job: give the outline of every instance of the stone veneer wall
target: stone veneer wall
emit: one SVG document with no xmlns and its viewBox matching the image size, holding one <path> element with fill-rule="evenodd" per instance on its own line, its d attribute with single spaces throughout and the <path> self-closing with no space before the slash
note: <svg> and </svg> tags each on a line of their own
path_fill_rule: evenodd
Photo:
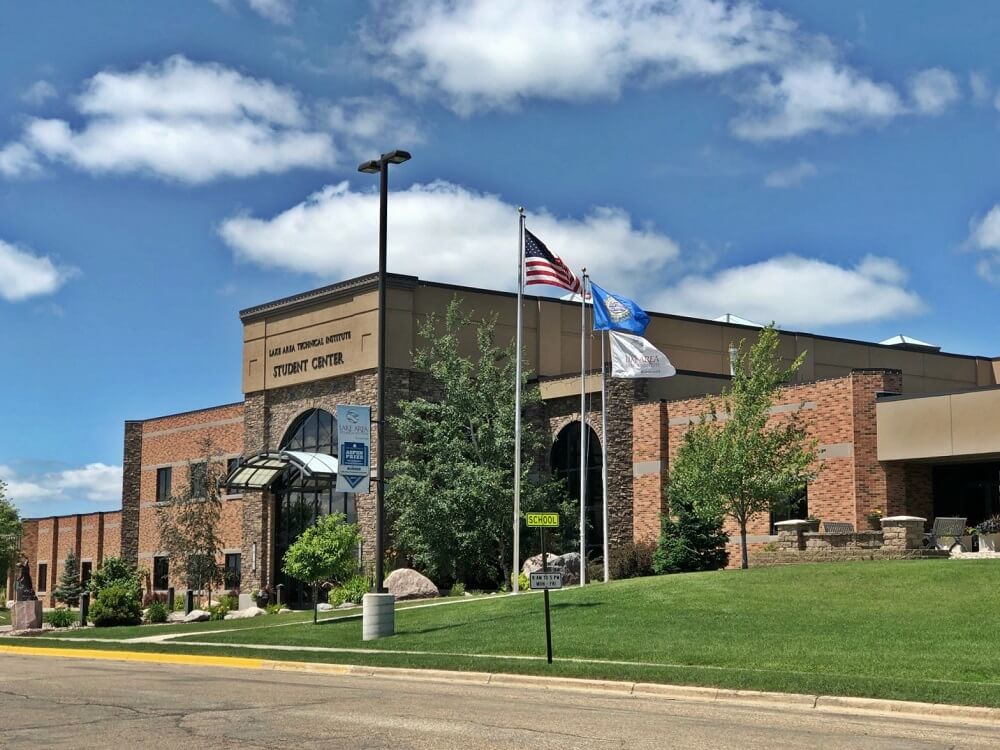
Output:
<svg viewBox="0 0 1000 750">
<path fill-rule="evenodd" d="M 138 553 L 142 444 L 142 421 L 126 421 L 125 426 L 123 460 L 123 477 L 120 540 L 120 552 L 123 559 L 134 564 L 138 562 Z"/>
</svg>

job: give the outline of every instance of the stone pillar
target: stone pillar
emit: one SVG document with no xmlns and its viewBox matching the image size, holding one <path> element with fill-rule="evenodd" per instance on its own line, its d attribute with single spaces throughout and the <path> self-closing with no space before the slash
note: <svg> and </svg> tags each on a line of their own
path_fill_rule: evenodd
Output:
<svg viewBox="0 0 1000 750">
<path fill-rule="evenodd" d="M 796 519 L 775 523 L 775 526 L 778 531 L 778 539 L 777 543 L 780 550 L 795 551 L 800 551 L 805 549 L 805 542 L 804 535 L 809 526 L 809 522 L 804 520 L 797 520 Z"/>
<path fill-rule="evenodd" d="M 138 565 L 138 549 L 141 479 L 141 463 L 143 423 L 138 421 L 129 421 L 125 423 L 123 467 L 122 503 L 120 532 L 121 536 L 120 555 L 122 559 L 135 565 Z M 53 573 L 57 565 L 53 558 L 52 565 Z"/>
<path fill-rule="evenodd" d="M 881 522 L 883 534 L 883 547 L 888 549 L 907 550 L 918 550 L 923 548 L 925 518 L 914 516 L 894 516 L 883 518 Z"/>
</svg>

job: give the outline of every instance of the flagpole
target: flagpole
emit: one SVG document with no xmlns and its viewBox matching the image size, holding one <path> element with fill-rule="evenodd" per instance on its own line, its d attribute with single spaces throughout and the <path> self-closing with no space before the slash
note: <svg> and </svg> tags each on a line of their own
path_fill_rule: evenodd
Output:
<svg viewBox="0 0 1000 750">
<path fill-rule="evenodd" d="M 580 559 L 579 586 L 585 585 L 586 564 L 586 499 L 587 473 L 587 434 L 588 430 L 586 408 L 586 350 L 585 346 L 586 338 L 586 314 L 587 275 L 585 267 L 582 271 L 581 304 L 581 406 L 580 465 Z"/>
<path fill-rule="evenodd" d="M 513 553 L 512 591 L 516 594 L 519 590 L 520 563 L 519 559 L 520 527 L 521 461 L 521 445 L 522 353 L 523 322 L 522 318 L 524 275 L 524 241 L 525 211 L 523 207 L 519 207 L 519 232 L 517 274 L 516 353 L 515 414 L 514 479 Z"/>
<path fill-rule="evenodd" d="M 608 455 L 607 397 L 606 386 L 605 341 L 605 333 L 602 329 L 600 333 L 601 341 L 601 368 L 602 372 L 601 391 L 602 425 L 602 487 L 603 509 L 603 565 L 604 583 L 608 582 L 610 578 L 609 571 L 609 527 L 608 498 L 608 469 L 607 465 Z"/>
</svg>

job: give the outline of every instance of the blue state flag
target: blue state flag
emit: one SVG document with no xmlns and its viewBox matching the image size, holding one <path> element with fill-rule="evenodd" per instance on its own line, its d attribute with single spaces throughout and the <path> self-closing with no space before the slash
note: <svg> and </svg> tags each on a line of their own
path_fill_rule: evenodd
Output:
<svg viewBox="0 0 1000 750">
<path fill-rule="evenodd" d="M 650 320 L 646 312 L 630 299 L 610 293 L 591 282 L 589 286 L 594 300 L 593 330 L 611 330 L 635 334 L 641 336 L 645 332 Z"/>
</svg>

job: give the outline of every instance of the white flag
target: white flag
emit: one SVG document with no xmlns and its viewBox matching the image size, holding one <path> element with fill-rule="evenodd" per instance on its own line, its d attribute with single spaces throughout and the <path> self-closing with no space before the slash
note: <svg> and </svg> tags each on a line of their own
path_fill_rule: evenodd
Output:
<svg viewBox="0 0 1000 750">
<path fill-rule="evenodd" d="M 669 377 L 676 374 L 676 370 L 667 357 L 643 337 L 609 330 L 611 344 L 612 376 L 622 378 L 648 378 Z"/>
</svg>

